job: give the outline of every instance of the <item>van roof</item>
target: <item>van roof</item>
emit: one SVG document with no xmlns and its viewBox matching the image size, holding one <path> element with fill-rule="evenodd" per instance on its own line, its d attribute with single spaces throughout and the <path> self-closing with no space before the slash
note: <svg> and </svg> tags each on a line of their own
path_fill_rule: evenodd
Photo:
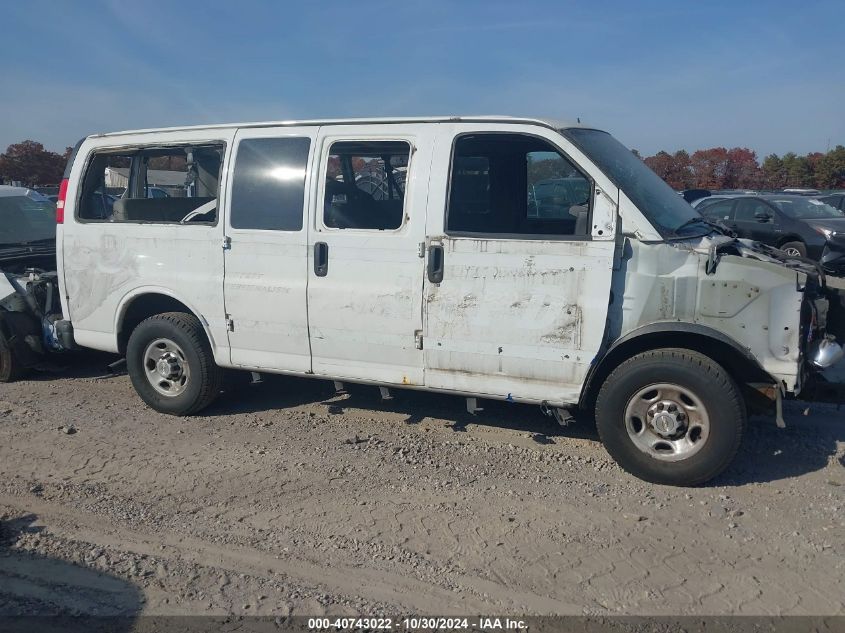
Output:
<svg viewBox="0 0 845 633">
<path fill-rule="evenodd" d="M 540 126 L 557 130 L 576 127 L 588 127 L 579 122 L 575 123 L 547 118 L 532 118 L 489 115 L 479 116 L 447 116 L 413 117 L 357 118 L 335 119 L 287 120 L 276 121 L 212 124 L 142 129 L 105 133 L 92 134 L 88 138 L 106 137 L 123 135 L 210 129 L 249 128 L 295 126 L 308 126 L 354 124 L 387 124 L 410 123 L 481 122 L 514 123 Z"/>
</svg>

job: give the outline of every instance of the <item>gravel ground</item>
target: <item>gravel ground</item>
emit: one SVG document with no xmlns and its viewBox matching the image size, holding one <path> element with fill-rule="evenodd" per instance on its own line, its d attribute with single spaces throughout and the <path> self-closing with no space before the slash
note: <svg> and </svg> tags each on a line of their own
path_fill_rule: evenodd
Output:
<svg viewBox="0 0 845 633">
<path fill-rule="evenodd" d="M 733 468 L 709 486 L 685 490 L 646 484 L 622 472 L 604 452 L 588 422 L 560 428 L 533 407 L 486 401 L 477 417 L 466 414 L 462 398 L 397 390 L 392 401 L 381 401 L 376 388 L 351 386 L 348 393 L 336 394 L 331 382 L 274 377 L 230 391 L 200 417 L 172 418 L 152 412 L 136 397 L 126 376 L 103 375 L 106 358 L 92 355 L 77 359 L 70 368 L 0 388 L 0 613 L 197 614 L 598 614 L 845 614 L 845 412 L 828 405 L 786 407 L 787 429 L 778 430 L 769 418 L 754 419 Z"/>
</svg>

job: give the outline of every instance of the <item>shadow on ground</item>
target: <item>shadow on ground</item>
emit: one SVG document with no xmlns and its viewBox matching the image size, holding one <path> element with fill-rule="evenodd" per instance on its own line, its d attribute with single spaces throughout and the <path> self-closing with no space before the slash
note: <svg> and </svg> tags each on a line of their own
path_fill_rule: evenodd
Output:
<svg viewBox="0 0 845 633">
<path fill-rule="evenodd" d="M 34 527 L 35 515 L 29 515 L 0 521 L 0 631 L 94 631 L 107 630 L 116 633 L 132 630 L 143 603 L 142 593 L 136 586 L 120 578 L 58 559 L 48 557 L 18 548 L 16 544 L 22 536 L 40 532 L 42 528 Z"/>
<path fill-rule="evenodd" d="M 542 414 L 539 407 L 491 400 L 478 400 L 483 410 L 474 415 L 467 412 L 465 398 L 405 389 L 391 389 L 391 400 L 382 400 L 377 387 L 344 383 L 344 392 L 337 393 L 331 381 L 265 375 L 261 384 L 244 385 L 222 398 L 204 413 L 215 416 L 258 411 L 321 403 L 329 414 L 340 414 L 350 411 L 380 411 L 405 415 L 405 424 L 417 424 L 430 417 L 448 421 L 453 431 L 460 433 L 474 425 L 528 432 L 537 444 L 555 444 L 570 438 L 599 439 L 591 416 L 581 413 L 570 426 L 562 426 Z M 826 467 L 832 458 L 844 462 L 845 457 L 837 457 L 838 443 L 845 442 L 845 410 L 839 411 L 835 405 L 812 405 L 807 413 L 807 405 L 795 402 L 786 405 L 787 429 L 775 427 L 773 416 L 753 417 L 749 422 L 740 451 L 727 471 L 711 482 L 710 486 L 738 485 L 776 481 L 815 472 Z M 840 483 L 845 484 L 845 475 Z"/>
<path fill-rule="evenodd" d="M 448 421 L 456 433 L 466 432 L 472 425 L 500 428 L 530 433 L 533 440 L 539 444 L 555 444 L 570 438 L 583 438 L 599 441 L 591 415 L 581 414 L 570 426 L 562 426 L 542 414 L 537 406 L 489 400 L 478 400 L 483 410 L 474 415 L 467 412 L 465 399 L 461 397 L 404 389 L 391 389 L 392 400 L 382 400 L 377 387 L 345 383 L 343 392 L 336 392 L 333 381 L 263 374 L 260 382 L 251 384 L 249 372 L 229 372 L 220 398 L 201 415 L 211 417 L 250 413 L 308 405 L 323 404 L 328 414 L 341 414 L 348 411 L 381 411 L 403 415 L 405 424 L 418 424 L 430 417 Z M 755 417 L 750 420 L 740 451 L 727 471 L 711 482 L 711 486 L 740 485 L 786 479 L 818 471 L 826 467 L 832 458 L 845 467 L 845 457 L 837 454 L 837 442 L 845 442 L 845 412 L 834 405 L 812 405 L 805 416 L 806 404 L 788 401 L 785 411 L 787 429 L 777 429 L 772 417 Z M 58 373 L 44 372 L 33 373 L 32 380 L 49 380 L 59 377 L 113 377 L 108 368 L 118 357 L 97 352 L 82 352 L 66 358 L 66 368 Z M 845 485 L 844 475 L 838 483 Z"/>
<path fill-rule="evenodd" d="M 754 417 L 750 419 L 742 445 L 732 464 L 725 472 L 709 484 L 714 486 L 769 482 L 791 478 L 822 470 L 833 460 L 842 464 L 843 456 L 838 456 L 838 444 L 845 441 L 845 409 L 840 410 L 834 405 L 819 404 L 815 405 L 794 402 L 785 404 L 786 429 L 777 428 L 772 417 Z M 845 471 L 834 472 L 831 485 L 845 485 Z"/>
</svg>

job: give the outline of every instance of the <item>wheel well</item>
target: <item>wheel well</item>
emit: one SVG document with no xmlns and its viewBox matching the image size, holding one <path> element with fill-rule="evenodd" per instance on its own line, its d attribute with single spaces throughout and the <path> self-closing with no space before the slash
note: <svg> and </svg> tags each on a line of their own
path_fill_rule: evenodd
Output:
<svg viewBox="0 0 845 633">
<path fill-rule="evenodd" d="M 781 238 L 778 242 L 778 247 L 779 247 L 789 242 L 796 242 L 805 243 L 803 239 L 796 235 L 790 235 Z"/>
<path fill-rule="evenodd" d="M 724 368 L 740 386 L 749 383 L 759 382 L 772 383 L 777 382 L 753 360 L 728 343 L 704 334 L 678 331 L 659 331 L 640 335 L 622 343 L 613 349 L 603 358 L 591 377 L 582 394 L 581 401 L 582 408 L 590 409 L 594 407 L 601 386 L 613 370 L 625 361 L 638 354 L 650 350 L 664 348 L 680 348 L 696 351 L 712 359 Z"/>
<path fill-rule="evenodd" d="M 133 330 L 144 320 L 154 315 L 169 312 L 181 312 L 193 314 L 192 310 L 184 304 L 171 296 L 155 293 L 150 293 L 134 297 L 126 308 L 118 328 L 118 346 L 120 354 L 125 354 L 129 338 Z"/>
</svg>

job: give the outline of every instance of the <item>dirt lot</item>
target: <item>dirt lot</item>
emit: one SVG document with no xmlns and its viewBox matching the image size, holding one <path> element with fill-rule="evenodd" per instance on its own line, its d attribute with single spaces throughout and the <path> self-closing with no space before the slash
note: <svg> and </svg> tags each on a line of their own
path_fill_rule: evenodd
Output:
<svg viewBox="0 0 845 633">
<path fill-rule="evenodd" d="M 709 487 L 678 489 L 648 485 L 620 471 L 607 456 L 587 423 L 561 429 L 532 407 L 484 402 L 485 412 L 470 417 L 460 398 L 398 391 L 394 400 L 382 402 L 375 388 L 355 387 L 338 396 L 329 382 L 273 378 L 226 395 L 200 418 L 169 418 L 148 410 L 135 395 L 126 376 L 104 376 L 105 358 L 87 356 L 61 375 L 46 375 L 0 388 L 0 612 L 47 613 L 71 608 L 90 613 L 200 614 L 547 613 L 576 614 L 845 614 L 845 413 L 828 406 L 787 408 L 788 429 L 778 430 L 771 419 L 754 419 L 734 468 Z"/>
</svg>

